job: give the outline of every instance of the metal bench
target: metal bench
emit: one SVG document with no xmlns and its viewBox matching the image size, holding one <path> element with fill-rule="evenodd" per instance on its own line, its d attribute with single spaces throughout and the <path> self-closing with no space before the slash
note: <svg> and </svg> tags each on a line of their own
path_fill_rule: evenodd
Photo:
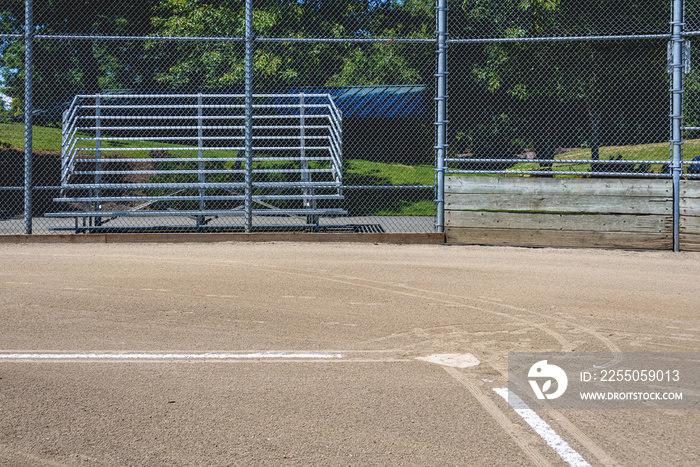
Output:
<svg viewBox="0 0 700 467">
<path fill-rule="evenodd" d="M 177 229 L 201 231 L 215 219 L 245 217 L 245 224 L 232 223 L 228 230 L 250 230 L 251 220 L 275 217 L 293 220 L 277 227 L 319 231 L 321 217 L 348 214 L 339 204 L 343 200 L 342 149 L 342 116 L 329 94 L 259 94 L 253 96 L 252 152 L 246 154 L 244 94 L 198 94 L 142 95 L 77 95 L 63 117 L 61 181 L 62 193 L 54 201 L 70 205 L 66 209 L 45 216 L 75 219 L 75 227 L 58 227 L 54 229 L 93 232 L 134 228 L 148 229 L 149 225 L 116 225 L 115 219 L 172 217 L 193 220 Z M 168 228 L 154 222 L 152 231 L 161 231 Z M 271 228 L 264 221 L 259 228 Z M 215 229 L 226 230 L 225 226 L 219 225 Z"/>
</svg>

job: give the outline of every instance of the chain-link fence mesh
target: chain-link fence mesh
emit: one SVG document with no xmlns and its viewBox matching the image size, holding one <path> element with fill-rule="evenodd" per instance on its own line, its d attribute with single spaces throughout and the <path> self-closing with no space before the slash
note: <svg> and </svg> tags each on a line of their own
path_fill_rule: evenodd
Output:
<svg viewBox="0 0 700 467">
<path fill-rule="evenodd" d="M 343 199 L 331 204 L 346 211 L 345 217 L 325 220 L 327 225 L 349 225 L 359 231 L 431 231 L 433 227 L 434 206 L 433 91 L 431 84 L 434 71 L 434 43 L 349 42 L 343 43 L 311 40 L 306 41 L 257 43 L 255 50 L 255 93 L 330 94 L 342 117 L 342 143 Z M 278 72 L 270 72 L 264 68 L 270 63 L 279 68 Z M 271 135 L 283 135 L 283 130 L 279 130 Z"/>
<path fill-rule="evenodd" d="M 447 165 L 450 173 L 484 173 L 514 175 L 551 175 L 586 177 L 604 175 L 627 176 L 670 176 L 668 139 L 669 81 L 666 66 L 666 41 L 656 39 L 631 40 L 482 43 L 455 43 L 450 46 L 450 152 Z"/>
<path fill-rule="evenodd" d="M 15 120 L 21 102 L 16 96 L 23 96 L 24 84 L 24 75 L 22 70 L 24 61 L 24 48 L 22 40 L 0 39 L 0 69 L 5 70 L 10 69 L 18 70 L 10 76 L 4 76 L 0 114 L 0 234 L 22 233 L 24 229 L 23 223 L 24 213 L 24 132 L 25 128 L 23 123 Z M 7 26 L 2 29 L 14 32 L 12 27 Z"/>
<path fill-rule="evenodd" d="M 684 29 L 686 33 L 696 33 L 700 32 L 700 2 L 697 0 L 683 0 L 683 8 L 684 20 L 685 24 Z"/>
<path fill-rule="evenodd" d="M 683 160 L 684 164 L 684 176 L 691 178 L 700 178 L 700 77 L 697 70 L 693 70 L 685 76 L 684 115 L 684 126 L 691 129 L 684 130 Z M 692 43 L 690 50 L 697 58 L 697 48 L 696 44 Z"/>
<path fill-rule="evenodd" d="M 683 176 L 690 179 L 700 179 L 700 76 L 692 60 L 698 58 L 698 42 L 700 38 L 700 3 L 696 0 L 686 0 L 685 4 L 686 40 L 685 50 L 687 54 L 686 59 L 688 63 L 685 76 L 683 101 L 684 105 L 683 122 L 685 129 L 683 133 L 684 140 L 683 151 Z"/>
<path fill-rule="evenodd" d="M 436 188 L 436 128 L 446 122 L 445 173 L 469 176 L 670 177 L 672 172 L 669 144 L 671 80 L 670 28 L 673 1 L 466 0 L 449 2 L 446 69 L 438 69 L 435 3 L 421 0 L 396 2 L 339 1 L 255 2 L 252 14 L 252 93 L 246 101 L 246 7 L 243 1 L 158 0 L 128 1 L 33 0 L 33 122 L 32 215 L 24 214 L 25 0 L 9 0 L 0 7 L 0 58 L 2 173 L 0 184 L 0 233 L 23 233 L 29 216 L 35 233 L 74 232 L 293 230 L 304 231 L 433 232 L 441 195 Z M 689 64 L 685 74 L 683 176 L 696 178 L 700 167 L 694 149 L 699 129 L 697 73 Z M 688 60 L 695 49 L 693 39 L 700 29 L 695 1 L 685 1 Z M 448 76 L 448 94 L 440 97 L 436 76 Z M 445 115 L 436 115 L 436 96 L 448 105 Z M 249 133 L 246 106 L 251 112 Z"/>
<path fill-rule="evenodd" d="M 47 173 L 47 202 L 39 204 L 35 190 L 34 232 L 228 231 L 245 230 L 247 220 L 253 229 L 349 232 L 421 232 L 434 230 L 434 138 L 433 134 L 434 8 L 432 2 L 398 5 L 369 2 L 256 2 L 253 13 L 253 106 L 251 154 L 245 151 L 245 6 L 243 2 L 177 2 L 165 0 L 127 3 L 67 1 L 34 3 L 34 94 L 35 154 L 45 152 L 52 165 L 35 169 Z M 21 86 L 6 91 L 18 98 L 14 108 L 18 119 L 7 128 L 20 133 L 23 87 L 21 67 L 6 66 L 4 74 Z M 14 2 L 4 20 L 17 26 L 11 32 L 22 33 L 23 2 Z M 21 40 L 14 50 L 4 49 L 4 57 L 20 60 Z M 20 217 L 7 231 L 22 232 Z M 22 150 L 22 137 L 9 143 Z M 249 215 L 245 207 L 248 193 L 252 203 Z"/>
<path fill-rule="evenodd" d="M 523 0 L 463 0 L 450 2 L 450 34 L 453 39 L 486 39 L 491 38 L 517 40 L 523 38 L 582 37 L 656 34 L 667 34 L 669 30 L 669 20 L 671 13 L 671 0 Z"/>
</svg>

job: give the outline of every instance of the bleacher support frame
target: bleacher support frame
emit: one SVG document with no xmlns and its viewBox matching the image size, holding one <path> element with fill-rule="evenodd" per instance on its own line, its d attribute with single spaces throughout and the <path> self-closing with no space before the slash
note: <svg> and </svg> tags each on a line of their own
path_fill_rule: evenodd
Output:
<svg viewBox="0 0 700 467">
<path fill-rule="evenodd" d="M 342 115 L 329 94 L 253 94 L 252 157 L 245 158 L 245 94 L 108 94 L 110 95 L 77 95 L 63 116 L 61 174 L 62 195 L 53 201 L 70 204 L 74 209 L 46 214 L 51 217 L 75 218 L 75 228 L 62 227 L 55 229 L 82 232 L 118 231 L 118 227 L 108 224 L 119 217 L 159 217 L 174 216 L 193 219 L 193 224 L 179 227 L 151 226 L 153 231 L 174 230 L 250 230 L 248 220 L 269 217 L 295 217 L 298 222 L 276 226 L 264 223 L 264 229 L 319 231 L 321 216 L 343 216 L 347 212 L 337 207 L 319 207 L 342 200 Z M 245 224 L 207 227 L 214 218 L 242 217 L 246 219 Z M 141 179 L 138 183 L 110 180 L 114 176 L 135 176 Z M 147 147 L 121 147 L 117 145 L 135 141 L 147 142 Z M 114 169 L 115 164 L 131 163 L 133 170 Z M 186 207 L 162 209 L 157 206 L 169 203 Z M 108 203 L 121 203 L 120 208 L 105 208 Z M 228 177 L 223 181 L 211 181 L 209 177 Z M 249 172 L 253 183 L 245 183 Z M 140 157 L 123 157 L 134 152 Z"/>
</svg>

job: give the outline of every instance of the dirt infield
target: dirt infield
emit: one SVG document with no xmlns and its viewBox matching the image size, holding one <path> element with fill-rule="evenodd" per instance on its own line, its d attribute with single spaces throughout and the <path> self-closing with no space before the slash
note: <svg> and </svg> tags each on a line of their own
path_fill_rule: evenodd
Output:
<svg viewBox="0 0 700 467">
<path fill-rule="evenodd" d="M 688 253 L 639 252 L 410 245 L 254 243 L 205 244 L 0 244 L 0 353 L 75 354 L 64 359 L 0 360 L 0 465 L 369 465 L 566 465 L 563 459 L 493 389 L 505 387 L 508 351 L 700 351 L 700 255 Z M 590 465 L 696 465 L 700 455 L 700 412 L 667 410 L 565 411 L 545 410 L 537 414 Z M 476 367 L 456 369 L 416 359 L 438 353 L 471 353 L 482 362 Z M 111 359 L 107 356 L 121 353 L 159 355 L 149 359 Z M 204 360 L 187 356 L 230 353 L 239 357 Z"/>
</svg>

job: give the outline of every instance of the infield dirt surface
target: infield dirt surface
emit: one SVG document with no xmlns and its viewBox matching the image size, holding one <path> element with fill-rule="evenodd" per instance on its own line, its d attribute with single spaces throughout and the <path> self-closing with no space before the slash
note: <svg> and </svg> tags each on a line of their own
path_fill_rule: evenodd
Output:
<svg viewBox="0 0 700 467">
<path fill-rule="evenodd" d="M 265 358 L 210 360 L 189 359 L 0 361 L 0 466 L 225 465 L 566 465 L 562 459 L 493 389 L 507 387 L 507 355 L 509 351 L 621 351 L 700 352 L 700 254 L 382 244 L 222 243 L 218 244 L 0 244 L 0 353 L 117 353 L 180 354 L 269 352 L 343 354 L 337 359 Z M 591 465 L 699 465 L 700 412 L 688 410 L 541 411 L 537 413 Z M 482 363 L 461 370 L 416 359 L 440 353 L 471 353 Z"/>
</svg>

